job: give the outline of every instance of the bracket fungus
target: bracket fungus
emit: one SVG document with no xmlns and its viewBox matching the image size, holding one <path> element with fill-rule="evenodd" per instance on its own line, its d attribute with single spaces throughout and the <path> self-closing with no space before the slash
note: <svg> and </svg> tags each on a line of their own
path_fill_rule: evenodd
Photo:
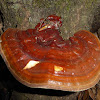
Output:
<svg viewBox="0 0 100 100">
<path fill-rule="evenodd" d="M 59 35 L 60 33 L 60 28 L 62 24 L 61 19 L 60 17 L 54 15 L 50 15 L 45 19 L 41 19 L 34 29 L 22 30 L 10 28 L 5 31 L 1 36 L 0 41 L 0 51 L 1 55 L 6 63 L 8 68 L 13 75 L 18 81 L 27 86 L 33 88 L 40 88 L 53 89 L 67 91 L 80 91 L 85 90 L 94 86 L 100 79 L 100 42 L 98 38 L 90 32 L 85 30 L 82 30 L 77 32 L 71 37 L 67 40 L 63 40 L 63 38 Z"/>
</svg>

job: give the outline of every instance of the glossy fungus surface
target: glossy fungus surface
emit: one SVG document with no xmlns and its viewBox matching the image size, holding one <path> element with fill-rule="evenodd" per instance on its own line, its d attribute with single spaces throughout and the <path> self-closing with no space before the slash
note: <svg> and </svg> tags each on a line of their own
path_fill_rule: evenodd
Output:
<svg viewBox="0 0 100 100">
<path fill-rule="evenodd" d="M 60 28 L 62 24 L 61 19 L 60 17 L 54 15 L 50 15 L 45 19 L 41 19 L 34 29 L 22 30 L 10 28 L 3 33 L 1 37 L 0 47 L 0 51 L 2 56 L 6 63 L 10 71 L 18 81 L 29 87 L 36 88 L 40 88 L 53 89 L 67 91 L 80 91 L 85 90 L 92 87 L 99 81 L 100 77 L 100 42 L 98 38 L 90 32 L 85 30 L 82 30 L 75 33 L 73 37 L 71 37 L 67 40 L 63 40 L 63 39 L 60 35 Z"/>
</svg>

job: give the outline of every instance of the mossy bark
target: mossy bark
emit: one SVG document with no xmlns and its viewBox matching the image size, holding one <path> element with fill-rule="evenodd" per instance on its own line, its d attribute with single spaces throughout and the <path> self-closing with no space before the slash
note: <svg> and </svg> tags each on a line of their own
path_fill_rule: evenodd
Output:
<svg viewBox="0 0 100 100">
<path fill-rule="evenodd" d="M 49 15 L 54 14 L 62 17 L 63 24 L 61 28 L 61 34 L 64 39 L 68 39 L 71 36 L 76 32 L 79 30 L 88 30 L 93 32 L 97 32 L 100 27 L 100 0 L 0 0 L 0 10 L 2 18 L 3 28 L 5 30 L 8 28 L 16 28 L 23 29 L 34 28 L 37 23 L 38 23 L 41 18 L 44 18 L 48 16 Z M 45 96 L 37 94 L 35 98 L 37 99 L 31 99 L 34 100 L 47 100 L 47 99 L 52 100 L 69 100 L 66 96 L 62 97 L 57 97 Z M 76 98 L 76 95 L 79 93 L 76 93 L 75 96 Z M 69 99 L 72 100 L 76 100 L 74 99 Z M 20 100 L 22 99 L 17 99 Z M 44 99 L 45 97 L 46 99 Z"/>
<path fill-rule="evenodd" d="M 77 31 L 80 30 L 94 30 L 93 27 L 97 27 L 95 25 L 93 26 L 94 23 L 98 23 L 97 22 L 100 17 L 98 17 L 99 14 L 97 15 L 98 12 L 100 7 L 100 0 L 41 0 L 43 1 L 39 0 L 0 0 L 0 11 L 2 12 L 3 16 L 4 26 L 4 30 L 10 27 L 13 28 L 27 29 L 28 28 L 34 28 L 37 23 L 38 23 L 41 18 L 46 17 L 51 14 L 55 14 L 62 17 L 63 23 L 63 25 L 61 29 L 63 34 L 64 38 L 68 38 Z M 96 18 L 94 20 L 94 13 Z M 100 23 L 100 20 L 99 21 Z M 98 26 L 99 28 L 99 25 Z"/>
</svg>

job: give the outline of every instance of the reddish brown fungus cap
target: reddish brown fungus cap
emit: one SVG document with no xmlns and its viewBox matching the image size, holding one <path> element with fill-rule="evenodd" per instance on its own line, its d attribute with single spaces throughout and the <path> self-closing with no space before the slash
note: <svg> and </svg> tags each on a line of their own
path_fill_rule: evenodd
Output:
<svg viewBox="0 0 100 100">
<path fill-rule="evenodd" d="M 8 68 L 13 75 L 18 81 L 27 86 L 33 88 L 40 88 L 53 89 L 67 91 L 80 91 L 85 90 L 92 87 L 99 81 L 100 77 L 100 42 L 99 40 L 96 36 L 89 32 L 84 30 L 76 32 L 73 37 L 69 38 L 69 40 L 65 41 L 59 36 L 59 32 L 56 30 L 47 29 L 40 32 L 39 33 L 33 30 L 21 31 L 23 30 L 13 29 L 7 29 L 2 35 L 0 41 L 0 51 L 3 58 L 6 63 Z"/>
</svg>

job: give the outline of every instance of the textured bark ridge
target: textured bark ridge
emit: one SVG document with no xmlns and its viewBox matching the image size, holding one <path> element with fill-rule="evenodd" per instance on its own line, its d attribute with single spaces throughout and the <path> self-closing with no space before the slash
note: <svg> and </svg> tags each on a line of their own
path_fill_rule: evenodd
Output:
<svg viewBox="0 0 100 100">
<path fill-rule="evenodd" d="M 24 0 L 6 0 L 8 1 L 1 0 L 0 3 L 0 9 L 3 15 L 4 26 L 4 30 L 8 28 L 17 28 L 15 27 L 22 29 L 34 28 L 38 22 L 39 22 L 40 18 L 44 18 L 47 16 L 52 15 L 50 14 L 55 14 L 62 17 L 63 23 L 62 30 L 62 34 L 65 39 L 70 37 L 72 35 L 79 30 L 91 30 L 92 32 L 96 32 L 100 26 L 99 27 L 100 20 L 99 13 L 100 5 L 100 0 L 88 0 L 90 1 L 82 0 L 63 0 L 65 1 L 57 0 L 42 0 L 42 3 L 41 0 L 28 0 L 30 1 Z"/>
</svg>

